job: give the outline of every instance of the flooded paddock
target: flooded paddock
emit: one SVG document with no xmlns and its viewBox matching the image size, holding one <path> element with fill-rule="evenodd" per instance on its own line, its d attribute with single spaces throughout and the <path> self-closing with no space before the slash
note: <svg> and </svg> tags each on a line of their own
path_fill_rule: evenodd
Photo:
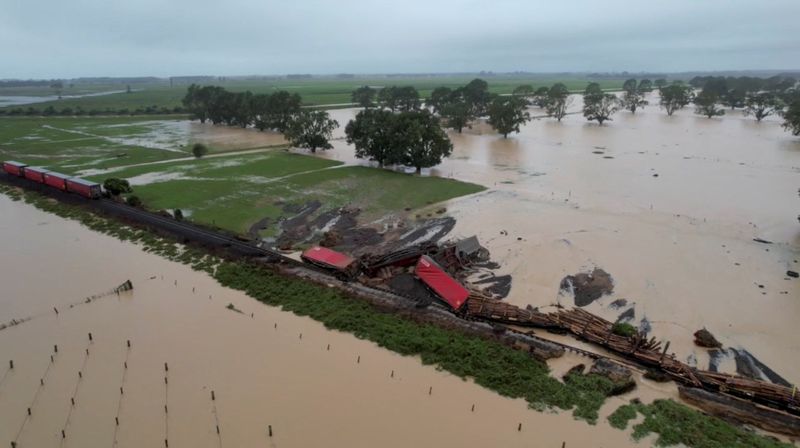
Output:
<svg viewBox="0 0 800 448">
<path fill-rule="evenodd" d="M 800 271 L 800 198 L 800 139 L 781 129 L 780 120 L 772 116 L 760 123 L 738 111 L 727 111 L 724 117 L 710 119 L 694 114 L 691 106 L 670 117 L 657 106 L 658 98 L 650 94 L 650 105 L 634 114 L 620 110 L 603 127 L 586 121 L 580 113 L 568 115 L 560 123 L 550 119 L 534 120 L 505 140 L 483 122 L 460 134 L 448 131 L 455 148 L 451 157 L 426 173 L 490 186 L 487 192 L 447 202 L 447 213 L 458 220 L 451 237 L 478 236 L 502 267 L 496 273 L 514 276 L 508 301 L 521 306 L 574 305 L 572 297 L 558 294 L 563 277 L 600 266 L 614 277 L 614 292 L 589 305 L 587 309 L 612 321 L 632 307 L 636 326 L 646 318 L 654 336 L 671 341 L 671 347 L 681 360 L 696 360 L 699 368 L 708 368 L 707 350 L 694 347 L 691 334 L 706 326 L 726 347 L 743 348 L 792 383 L 800 382 L 800 334 L 793 330 L 800 311 L 800 281 L 786 277 L 787 270 Z M 368 163 L 354 158 L 340 128 L 334 149 L 320 156 L 357 164 Z M 358 112 L 354 109 L 330 111 L 333 118 L 344 124 Z M 625 297 L 629 305 L 621 309 L 609 307 L 612 301 Z M 735 363 L 726 361 L 720 369 L 731 372 Z M 579 112 L 580 100 L 575 100 L 571 110 Z M 532 108 L 531 115 L 541 115 L 540 109 Z M 773 244 L 756 243 L 755 237 Z"/>
<path fill-rule="evenodd" d="M 0 195 L 0 231 L 7 242 L 2 253 L 0 313 L 4 321 L 34 315 L 30 321 L 0 331 L 0 440 L 6 445 L 15 440 L 18 447 L 161 447 L 168 438 L 170 447 L 240 447 L 263 446 L 305 447 L 508 446 L 574 447 L 605 446 L 649 446 L 650 438 L 637 445 L 629 440 L 629 433 L 612 429 L 603 419 L 623 398 L 611 400 L 603 409 L 597 427 L 573 420 L 570 413 L 541 413 L 528 409 L 525 401 L 505 399 L 472 383 L 422 365 L 416 357 L 402 357 L 346 334 L 326 330 L 321 324 L 264 305 L 236 291 L 221 287 L 207 275 L 142 251 L 139 247 L 119 241 Z M 112 288 L 130 278 L 135 290 L 101 298 L 70 309 L 68 305 Z M 242 312 L 225 309 L 229 303 Z"/>
</svg>

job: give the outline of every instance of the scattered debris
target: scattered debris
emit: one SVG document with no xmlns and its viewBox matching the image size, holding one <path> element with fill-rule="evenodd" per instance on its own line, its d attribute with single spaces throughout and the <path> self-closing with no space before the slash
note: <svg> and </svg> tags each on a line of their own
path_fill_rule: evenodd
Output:
<svg viewBox="0 0 800 448">
<path fill-rule="evenodd" d="M 797 271 L 788 270 L 785 274 L 789 277 L 796 278 L 800 277 L 800 273 L 796 272 Z"/>
<path fill-rule="evenodd" d="M 615 300 L 609 304 L 609 308 L 614 310 L 619 309 L 625 307 L 628 303 L 627 299 L 621 298 Z"/>
<path fill-rule="evenodd" d="M 620 364 L 605 358 L 599 358 L 594 363 L 589 372 L 591 374 L 599 375 L 607 378 L 613 383 L 614 387 L 611 392 L 611 395 L 617 395 L 625 393 L 635 388 L 636 384 L 630 369 Z"/>
<path fill-rule="evenodd" d="M 723 346 L 706 328 L 702 328 L 704 329 L 699 330 L 694 333 L 694 343 L 700 347 L 711 348 L 719 348 Z"/>
<path fill-rule="evenodd" d="M 764 244 L 774 244 L 772 243 L 774 242 L 770 241 L 760 238 L 754 238 L 753 241 L 756 242 Z"/>
<path fill-rule="evenodd" d="M 610 294 L 613 290 L 613 280 L 610 274 L 599 268 L 595 268 L 591 273 L 580 273 L 563 278 L 560 285 L 561 292 L 574 294 L 575 305 L 581 307 L 587 306 L 605 294 Z"/>
</svg>

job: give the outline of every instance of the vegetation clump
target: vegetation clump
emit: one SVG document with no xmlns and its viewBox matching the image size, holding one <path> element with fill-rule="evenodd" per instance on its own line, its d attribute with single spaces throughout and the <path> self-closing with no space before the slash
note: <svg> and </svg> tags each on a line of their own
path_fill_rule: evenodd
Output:
<svg viewBox="0 0 800 448">
<path fill-rule="evenodd" d="M 108 178 L 104 180 L 103 185 L 104 190 L 114 197 L 120 196 L 121 194 L 130 193 L 133 191 L 128 181 L 124 179 L 116 178 Z"/>
<path fill-rule="evenodd" d="M 618 322 L 613 324 L 612 328 L 612 332 L 617 335 L 625 337 L 632 337 L 637 334 L 637 329 L 632 325 L 628 323 L 624 322 Z"/>
<path fill-rule="evenodd" d="M 633 438 L 638 441 L 652 433 L 659 434 L 654 445 L 664 447 L 682 444 L 694 448 L 789 448 L 793 446 L 774 439 L 762 436 L 733 425 L 716 417 L 709 416 L 669 399 L 659 399 L 650 404 L 634 403 L 623 405 L 608 417 L 610 425 L 619 429 L 626 429 L 630 421 L 640 414 L 644 417 L 643 421 L 633 426 Z"/>
<path fill-rule="evenodd" d="M 195 158 L 201 158 L 206 155 L 209 151 L 208 147 L 205 145 L 201 143 L 195 143 L 192 147 L 192 154 L 193 154 Z"/>
</svg>

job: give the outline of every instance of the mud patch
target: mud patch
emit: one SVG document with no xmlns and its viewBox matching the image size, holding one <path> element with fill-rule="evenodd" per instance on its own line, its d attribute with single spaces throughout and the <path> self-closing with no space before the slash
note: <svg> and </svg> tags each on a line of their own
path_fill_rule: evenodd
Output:
<svg viewBox="0 0 800 448">
<path fill-rule="evenodd" d="M 512 279 L 511 275 L 506 275 L 496 276 L 492 275 L 484 279 L 471 282 L 477 285 L 489 285 L 483 288 L 483 291 L 487 292 L 498 298 L 506 298 L 510 292 L 511 288 Z"/>
<path fill-rule="evenodd" d="M 574 295 L 575 305 L 581 307 L 587 306 L 604 295 L 609 294 L 613 292 L 613 280 L 610 274 L 599 268 L 595 268 L 591 273 L 579 273 L 574 275 L 566 276 L 561 282 L 560 287 L 561 293 L 565 295 L 570 294 Z"/>
</svg>

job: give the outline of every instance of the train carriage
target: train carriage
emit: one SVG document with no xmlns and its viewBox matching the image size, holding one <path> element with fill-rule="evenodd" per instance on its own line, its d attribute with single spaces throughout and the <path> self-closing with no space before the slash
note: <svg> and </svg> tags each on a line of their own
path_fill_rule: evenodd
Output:
<svg viewBox="0 0 800 448">
<path fill-rule="evenodd" d="M 85 197 L 92 199 L 101 197 L 102 191 L 100 184 L 75 177 L 66 179 L 66 190 L 69 192 L 78 194 Z"/>
<path fill-rule="evenodd" d="M 431 290 L 442 300 L 448 304 L 455 311 L 459 311 L 466 302 L 469 295 L 469 291 L 451 276 L 429 256 L 423 255 L 419 259 L 415 268 L 415 275 Z"/>
<path fill-rule="evenodd" d="M 308 263 L 325 269 L 334 272 L 339 279 L 348 280 L 354 278 L 358 273 L 358 264 L 355 259 L 347 255 L 322 247 L 316 246 L 304 251 L 301 255 L 301 259 Z"/>
<path fill-rule="evenodd" d="M 29 165 L 14 161 L 4 161 L 3 164 L 3 169 L 6 173 L 17 176 L 22 177 L 24 176 L 24 169 Z"/>
<path fill-rule="evenodd" d="M 53 171 L 49 171 L 44 174 L 44 183 L 49 186 L 56 188 L 63 191 L 67 190 L 66 182 L 69 176 L 59 173 Z"/>
<path fill-rule="evenodd" d="M 26 166 L 23 171 L 25 178 L 34 182 L 40 183 L 44 183 L 44 174 L 49 170 L 39 167 L 34 167 Z"/>
</svg>

